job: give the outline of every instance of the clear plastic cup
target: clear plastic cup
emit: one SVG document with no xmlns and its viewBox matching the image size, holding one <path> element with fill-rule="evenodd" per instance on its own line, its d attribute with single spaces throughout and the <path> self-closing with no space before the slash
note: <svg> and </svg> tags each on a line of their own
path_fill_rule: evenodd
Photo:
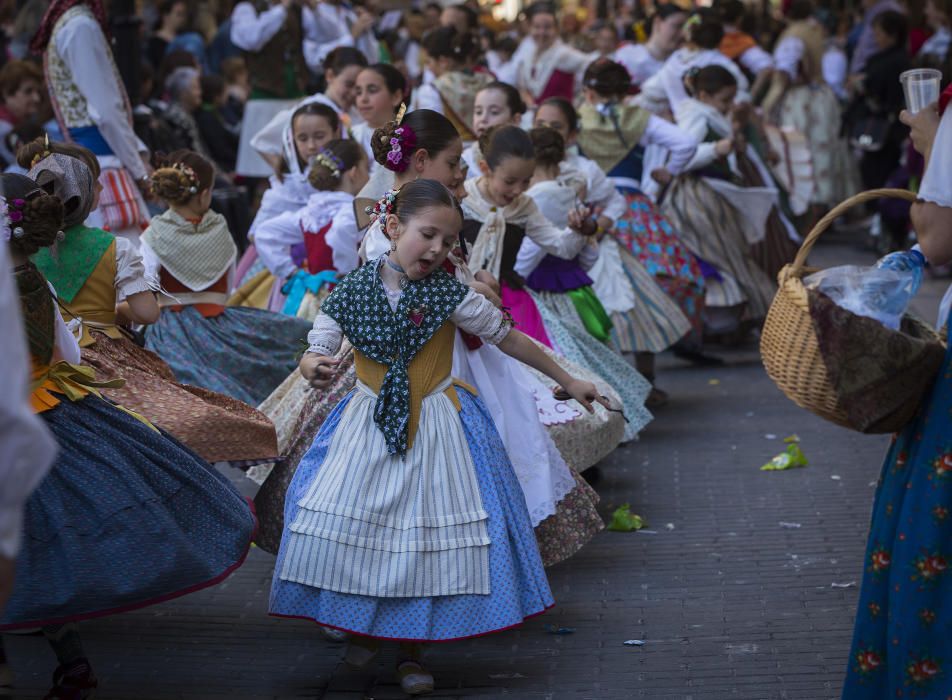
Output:
<svg viewBox="0 0 952 700">
<path fill-rule="evenodd" d="M 940 88 L 942 76 L 941 71 L 934 69 L 919 69 L 907 70 L 900 75 L 900 81 L 903 87 L 907 111 L 914 114 L 930 104 L 937 101 L 940 95 Z"/>
</svg>

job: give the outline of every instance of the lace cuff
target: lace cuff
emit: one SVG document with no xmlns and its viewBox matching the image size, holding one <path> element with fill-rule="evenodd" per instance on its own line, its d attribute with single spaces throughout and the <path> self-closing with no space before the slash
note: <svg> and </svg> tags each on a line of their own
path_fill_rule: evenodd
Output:
<svg viewBox="0 0 952 700">
<path fill-rule="evenodd" d="M 340 348 L 343 336 L 342 330 L 333 318 L 322 313 L 315 318 L 312 330 L 308 332 L 307 340 L 309 345 L 307 352 L 327 356 L 334 356 Z"/>
<path fill-rule="evenodd" d="M 495 307 L 490 301 L 474 290 L 470 290 L 450 319 L 461 329 L 466 332 L 479 337 L 488 344 L 495 345 L 502 341 L 509 333 L 512 327 L 512 321 L 508 314 Z"/>
</svg>

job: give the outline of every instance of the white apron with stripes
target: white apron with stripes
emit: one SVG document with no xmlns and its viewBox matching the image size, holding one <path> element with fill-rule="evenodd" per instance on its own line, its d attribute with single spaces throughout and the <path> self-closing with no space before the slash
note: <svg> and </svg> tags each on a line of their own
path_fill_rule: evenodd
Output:
<svg viewBox="0 0 952 700">
<path fill-rule="evenodd" d="M 304 496 L 298 502 L 299 510 L 285 533 L 285 557 L 280 575 L 281 579 L 335 592 L 381 597 L 422 597 L 490 593 L 488 516 L 483 507 L 474 466 L 457 409 L 444 392 L 452 381 L 448 378 L 423 400 L 419 424 L 411 449 L 403 456 L 388 454 L 384 437 L 372 418 L 377 395 L 360 381 L 337 427 L 322 466 Z"/>
</svg>

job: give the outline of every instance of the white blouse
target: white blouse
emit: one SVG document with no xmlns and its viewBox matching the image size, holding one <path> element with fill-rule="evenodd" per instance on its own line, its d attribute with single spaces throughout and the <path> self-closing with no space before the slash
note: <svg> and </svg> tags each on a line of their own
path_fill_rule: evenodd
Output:
<svg viewBox="0 0 952 700">
<path fill-rule="evenodd" d="M 132 241 L 118 235 L 115 239 L 116 247 L 116 261 L 117 267 L 115 283 L 116 292 L 116 303 L 120 303 L 130 296 L 140 292 L 153 291 L 159 288 L 158 279 L 148 279 L 142 256 Z"/>
<path fill-rule="evenodd" d="M 251 52 L 260 51 L 278 32 L 284 25 L 287 15 L 284 5 L 279 3 L 260 13 L 256 11 L 254 3 L 250 2 L 239 2 L 234 8 L 231 15 L 230 38 L 231 42 L 240 49 Z"/>
<path fill-rule="evenodd" d="M 511 329 L 511 323 L 500 310 L 482 295 L 470 289 L 460 304 L 448 319 L 463 331 L 479 337 L 489 344 L 496 345 L 508 335 Z M 326 356 L 333 356 L 340 348 L 343 338 L 343 332 L 335 319 L 321 312 L 315 319 L 311 330 L 308 334 L 308 352 Z M 384 283 L 383 287 L 392 310 L 396 311 L 403 290 L 391 290 Z"/>
</svg>

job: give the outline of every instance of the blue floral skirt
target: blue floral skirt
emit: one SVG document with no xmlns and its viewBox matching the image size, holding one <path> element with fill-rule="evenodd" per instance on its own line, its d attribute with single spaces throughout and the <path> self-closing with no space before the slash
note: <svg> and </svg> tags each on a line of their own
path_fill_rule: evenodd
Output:
<svg viewBox="0 0 952 700">
<path fill-rule="evenodd" d="M 240 565 L 248 551 L 256 522 L 251 508 L 225 477 L 175 439 L 158 432 L 104 400 L 91 395 L 73 403 L 66 400 L 41 415 L 59 443 L 60 453 L 53 467 L 25 505 L 23 538 L 12 596 L 0 619 L 0 629 L 54 624 L 125 611 L 170 599 L 219 582 Z"/>
<path fill-rule="evenodd" d="M 256 407 L 297 367 L 299 355 L 305 347 L 307 334 L 312 325 L 309 321 L 250 307 L 228 307 L 221 315 L 205 318 L 194 307 L 188 306 L 179 311 L 164 310 L 157 324 L 148 327 L 146 334 L 146 348 L 156 353 L 169 365 L 179 382 L 197 386 L 227 395 Z"/>
<path fill-rule="evenodd" d="M 952 352 L 950 348 L 932 393 L 927 397 L 919 414 L 893 441 L 882 470 L 875 499 L 864 566 L 863 582 L 856 618 L 853 640 L 842 697 L 848 700 L 910 698 L 946 699 L 952 695 Z"/>
<path fill-rule="evenodd" d="M 484 595 L 464 595 L 409 598 L 386 598 L 338 593 L 280 579 L 277 573 L 281 571 L 286 552 L 283 541 L 278 555 L 271 593 L 270 610 L 272 615 L 310 619 L 323 625 L 377 638 L 413 641 L 445 641 L 482 635 L 519 625 L 527 618 L 543 612 L 554 604 L 541 560 L 522 491 L 491 418 L 480 401 L 462 388 L 456 387 L 462 407 L 459 415 L 473 460 L 484 509 L 488 513 L 490 585 L 491 593 Z M 285 523 L 293 523 L 298 509 L 297 504 L 315 479 L 319 479 L 321 466 L 342 416 L 352 398 L 350 393 L 327 418 L 310 449 L 301 461 L 288 492 L 285 509 Z"/>
</svg>

